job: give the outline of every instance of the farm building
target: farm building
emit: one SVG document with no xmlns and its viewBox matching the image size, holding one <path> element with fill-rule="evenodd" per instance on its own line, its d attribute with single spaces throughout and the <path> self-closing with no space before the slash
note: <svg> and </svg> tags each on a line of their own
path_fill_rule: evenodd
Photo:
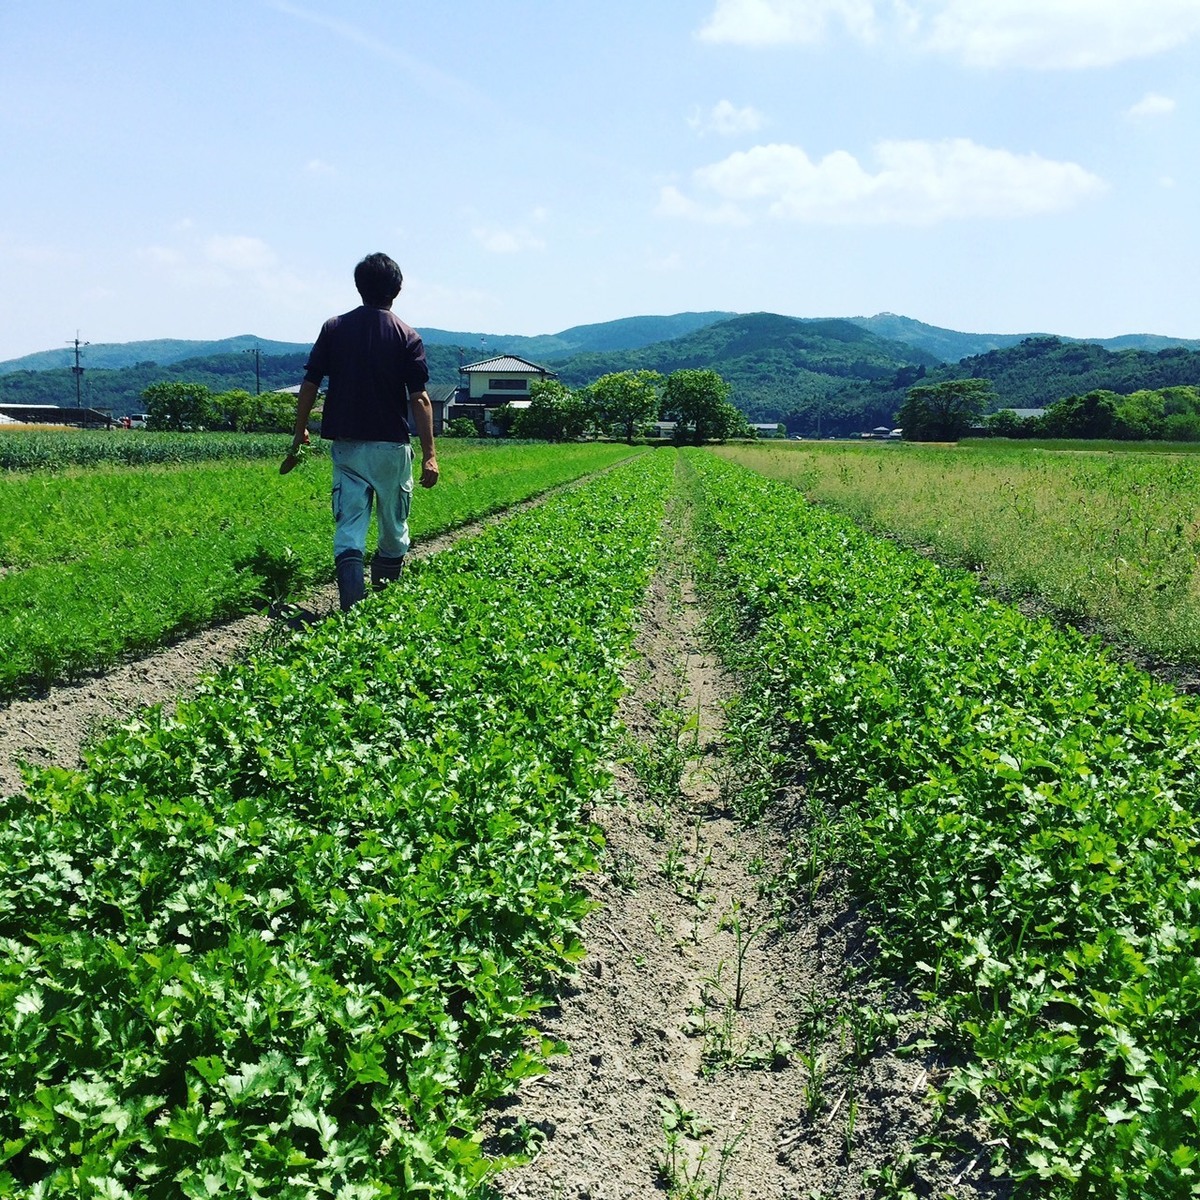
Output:
<svg viewBox="0 0 1200 1200">
<path fill-rule="evenodd" d="M 0 418 L 7 418 L 6 423 L 16 423 L 34 425 L 49 425 L 72 426 L 88 428 L 111 427 L 114 423 L 110 413 L 90 408 L 37 404 L 0 404 Z"/>
<path fill-rule="evenodd" d="M 437 409 L 441 409 L 441 418 L 447 421 L 463 417 L 471 420 L 486 433 L 499 432 L 492 419 L 495 410 L 505 405 L 527 407 L 530 400 L 530 384 L 535 380 L 556 378 L 555 372 L 514 355 L 501 355 L 460 367 L 460 384 L 435 406 L 435 428 L 440 431 L 441 426 Z"/>
</svg>

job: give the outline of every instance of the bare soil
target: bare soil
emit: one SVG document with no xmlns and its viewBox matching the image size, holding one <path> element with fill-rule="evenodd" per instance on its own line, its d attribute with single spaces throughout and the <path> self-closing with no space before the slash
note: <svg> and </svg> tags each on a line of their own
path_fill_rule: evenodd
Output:
<svg viewBox="0 0 1200 1200">
<path fill-rule="evenodd" d="M 608 839 L 601 870 L 587 881 L 597 907 L 585 923 L 586 960 L 543 1019 L 544 1032 L 569 1048 L 495 1114 L 488 1131 L 490 1151 L 529 1156 L 496 1180 L 501 1196 L 529 1200 L 620 1200 L 661 1194 L 679 1198 L 1005 1196 L 1009 1188 L 987 1174 L 988 1153 L 971 1128 L 938 1115 L 930 1098 L 946 1067 L 924 1047 L 922 1019 L 905 999 L 865 982 L 872 952 L 864 925 L 836 880 L 816 880 L 799 908 L 778 885 L 803 837 L 793 815 L 803 797 L 781 797 L 772 819 L 749 826 L 735 819 L 737 780 L 722 754 L 724 704 L 732 688 L 704 641 L 700 608 L 679 547 L 682 517 L 675 513 L 664 536 L 665 560 L 650 589 L 623 713 L 632 764 L 615 765 L 619 797 L 592 814 Z M 0 708 L 0 797 L 21 788 L 20 763 L 76 766 L 87 743 L 147 704 L 173 704 L 212 671 L 253 651 L 281 617 L 253 616 L 212 629 L 108 673 Z M 289 620 L 317 620 L 337 609 L 336 588 L 326 587 L 307 599 Z M 414 549 L 414 557 L 434 553 L 465 530 Z"/>
<path fill-rule="evenodd" d="M 607 839 L 604 869 L 589 883 L 597 907 L 585 922 L 586 961 L 544 1020 L 544 1032 L 570 1048 L 497 1115 L 489 1148 L 533 1151 L 532 1161 L 500 1176 L 499 1191 L 513 1200 L 628 1200 L 660 1194 L 678 1198 L 1004 1196 L 1009 1188 L 988 1176 L 989 1153 L 966 1123 L 939 1116 L 929 1098 L 946 1068 L 924 1047 L 922 1019 L 908 1004 L 856 979 L 873 954 L 862 921 L 835 880 L 820 881 L 801 911 L 782 901 L 775 884 L 788 861 L 788 825 L 798 797 L 782 797 L 774 820 L 748 825 L 733 817 L 730 792 L 738 786 L 722 756 L 723 714 L 732 687 L 705 643 L 698 601 L 684 562 L 669 555 L 652 585 L 622 715 L 625 726 L 647 751 L 616 771 L 622 798 L 594 814 Z M 686 760 L 678 788 L 663 786 L 661 769 L 677 748 Z M 678 530 L 667 530 L 665 546 L 679 546 Z"/>
</svg>

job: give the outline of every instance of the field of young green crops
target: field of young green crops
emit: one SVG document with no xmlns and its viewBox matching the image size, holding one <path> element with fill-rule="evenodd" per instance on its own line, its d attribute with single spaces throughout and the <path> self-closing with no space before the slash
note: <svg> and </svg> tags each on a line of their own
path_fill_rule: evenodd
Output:
<svg viewBox="0 0 1200 1200">
<path fill-rule="evenodd" d="M 0 473 L 0 701 L 45 684 L 109 665 L 186 632 L 287 599 L 333 575 L 329 458 L 319 451 L 307 457 L 303 469 L 279 477 L 275 453 L 270 459 Z M 457 445 L 451 441 L 440 452 L 442 479 L 436 489 L 419 491 L 411 522 L 414 537 L 431 536 L 501 509 L 626 457 L 632 451 L 622 446 Z M 179 435 L 204 439 L 194 445 L 225 446 L 224 435 Z"/>
<path fill-rule="evenodd" d="M 1200 663 L 1200 458 L 1129 450 L 1113 453 L 1066 453 L 982 442 L 961 448 L 881 445 L 767 444 L 724 448 L 719 452 L 761 473 L 792 483 L 812 499 L 846 515 L 866 527 L 932 553 L 942 562 L 982 570 L 993 585 L 1012 598 L 1029 598 L 1061 619 L 1085 622 L 1144 654 L 1174 662 Z"/>
<path fill-rule="evenodd" d="M 540 994 L 581 954 L 577 926 L 588 906 L 574 878 L 593 864 L 596 843 L 587 808 L 607 786 L 620 676 L 654 555 L 675 455 L 644 455 L 421 563 L 396 587 L 219 677 L 169 719 L 151 711 L 95 748 L 84 771 L 42 770 L 6 806 L 0 855 L 0 1197 L 339 1197 L 345 1200 L 475 1196 L 492 1169 L 475 1132 L 481 1112 L 537 1066 L 546 1050 L 535 1027 Z"/>
<path fill-rule="evenodd" d="M 1053 1197 L 1174 1198 L 1200 1195 L 1200 708 L 1171 689 L 1108 657 L 1098 644 L 983 598 L 972 576 L 951 572 L 806 502 L 798 491 L 706 454 L 689 452 L 707 550 L 699 577 L 715 609 L 714 627 L 744 690 L 728 726 L 744 763 L 756 765 L 760 799 L 784 784 L 802 784 L 807 806 L 790 873 L 801 897 L 830 869 L 845 871 L 867 908 L 885 971 L 918 990 L 945 1024 L 945 1040 L 961 1062 L 946 1088 L 951 1097 L 976 1103 L 993 1128 L 999 1161 L 1018 1179 Z"/>
<path fill-rule="evenodd" d="M 483 1199 L 492 1172 L 478 1135 L 480 1116 L 551 1050 L 536 1030 L 540 999 L 581 954 L 579 873 L 595 865 L 589 805 L 608 788 L 620 682 L 679 456 L 649 451 L 412 567 L 403 584 L 227 670 L 169 718 L 150 711 L 90 751 L 85 770 L 36 770 L 0 823 L 0 1198 L 327 1197 L 382 1200 L 418 1195 Z M 945 1094 L 986 1119 L 998 1162 L 1032 1196 L 1166 1199 L 1200 1194 L 1200 708 L 1082 637 L 983 597 L 973 576 L 941 567 L 709 451 L 685 451 L 684 498 L 696 507 L 697 574 L 717 641 L 741 689 L 724 735 L 744 783 L 738 804 L 752 820 L 783 790 L 802 797 L 784 880 L 801 907 L 831 872 L 850 880 L 871 924 L 882 974 L 921 996 L 955 1066 Z M 61 567 L 60 578 L 126 562 L 101 592 L 81 586 L 54 614 L 62 629 L 162 573 L 186 604 L 237 575 L 261 601 L 283 531 L 296 531 L 272 587 L 317 577 L 329 552 L 327 459 L 280 479 L 271 463 L 0 476 L 3 585 Z M 448 452 L 439 488 L 418 494 L 422 533 L 451 526 L 628 456 L 628 447 L 496 447 Z M 51 630 L 39 610 L 55 602 L 50 584 L 23 606 L 0 607 L 0 649 L 18 628 Z M 11 516 L 9 496 L 44 516 L 44 545 Z M 261 557 L 231 571 L 208 548 Z"/>
</svg>

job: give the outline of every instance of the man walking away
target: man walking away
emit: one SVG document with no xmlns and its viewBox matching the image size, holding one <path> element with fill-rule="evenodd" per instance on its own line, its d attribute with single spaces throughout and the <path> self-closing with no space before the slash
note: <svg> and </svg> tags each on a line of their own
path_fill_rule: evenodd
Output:
<svg viewBox="0 0 1200 1200">
<path fill-rule="evenodd" d="M 410 436 L 415 429 L 422 453 L 421 486 L 434 487 L 438 480 L 431 401 L 426 390 L 428 371 L 421 335 L 390 311 L 403 283 L 399 266 L 385 254 L 375 252 L 356 265 L 353 278 L 363 304 L 325 322 L 310 353 L 299 395 L 292 449 L 283 470 L 308 440 L 307 424 L 323 378 L 329 380 L 319 435 L 332 442 L 333 479 L 334 553 L 341 608 L 346 611 L 365 596 L 364 553 L 373 501 L 377 512 L 378 542 L 372 562 L 372 584 L 377 590 L 398 579 L 410 544 L 408 523 L 413 487 L 413 453 Z"/>
</svg>

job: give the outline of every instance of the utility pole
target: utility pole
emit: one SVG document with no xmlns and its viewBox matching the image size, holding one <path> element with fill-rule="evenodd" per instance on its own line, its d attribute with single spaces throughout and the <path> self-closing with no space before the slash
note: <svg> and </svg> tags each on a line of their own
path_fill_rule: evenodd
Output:
<svg viewBox="0 0 1200 1200">
<path fill-rule="evenodd" d="M 83 369 L 80 363 L 80 355 L 81 347 L 91 343 L 79 341 L 78 331 L 72 343 L 74 347 L 74 366 L 72 370 L 75 377 L 76 393 L 76 408 L 82 408 L 81 387 L 81 380 Z"/>
<path fill-rule="evenodd" d="M 261 395 L 260 368 L 260 347 L 256 344 L 254 348 L 245 350 L 244 353 L 253 353 L 255 357 L 256 395 Z"/>
</svg>

